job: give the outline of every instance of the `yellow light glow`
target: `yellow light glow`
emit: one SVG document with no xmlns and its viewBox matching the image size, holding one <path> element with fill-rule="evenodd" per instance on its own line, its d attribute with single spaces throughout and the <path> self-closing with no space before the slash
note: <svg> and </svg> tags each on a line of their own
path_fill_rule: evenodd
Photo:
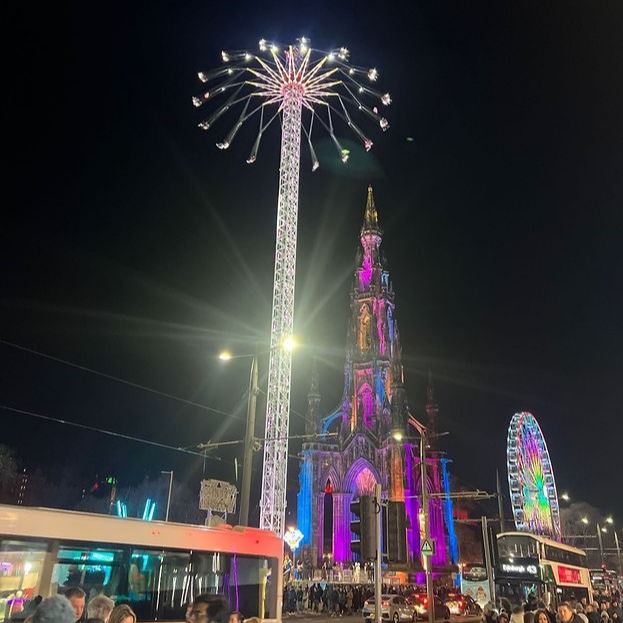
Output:
<svg viewBox="0 0 623 623">
<path fill-rule="evenodd" d="M 611 516 L 607 518 L 606 517 L 606 522 L 610 524 L 613 524 L 614 522 L 613 518 Z"/>
<path fill-rule="evenodd" d="M 581 519 L 582 523 L 587 524 L 589 523 L 589 521 L 587 517 L 584 517 Z"/>
<path fill-rule="evenodd" d="M 392 437 L 397 441 L 402 441 L 403 437 L 403 433 L 401 431 L 397 430 L 398 431 L 394 431 Z"/>
<path fill-rule="evenodd" d="M 222 351 L 219 355 L 219 359 L 225 361 L 231 360 L 233 356 L 232 355 L 229 351 Z"/>
<path fill-rule="evenodd" d="M 289 336 L 283 339 L 283 347 L 286 351 L 291 352 L 297 347 L 297 344 L 295 339 L 293 336 Z"/>
</svg>

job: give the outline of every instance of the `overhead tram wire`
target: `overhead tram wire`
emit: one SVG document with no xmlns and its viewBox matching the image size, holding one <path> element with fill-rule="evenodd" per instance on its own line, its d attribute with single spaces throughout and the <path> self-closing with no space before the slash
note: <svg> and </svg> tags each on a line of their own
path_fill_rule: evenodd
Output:
<svg viewBox="0 0 623 623">
<path fill-rule="evenodd" d="M 41 419 L 71 426 L 127 440 L 154 446 L 163 449 L 184 453 L 203 458 L 207 458 L 224 463 L 233 463 L 230 461 L 226 461 L 219 457 L 208 455 L 204 452 L 195 452 L 182 447 L 176 447 L 120 433 L 57 418 L 30 411 L 8 406 L 0 404 L 0 409 Z"/>
<path fill-rule="evenodd" d="M 102 372 L 50 355 L 7 341 L 0 339 L 0 343 L 13 348 L 32 354 L 87 372 L 139 389 L 146 391 L 195 407 L 221 415 L 242 421 L 246 421 L 245 417 L 240 416 L 198 403 L 152 388 Z"/>
</svg>

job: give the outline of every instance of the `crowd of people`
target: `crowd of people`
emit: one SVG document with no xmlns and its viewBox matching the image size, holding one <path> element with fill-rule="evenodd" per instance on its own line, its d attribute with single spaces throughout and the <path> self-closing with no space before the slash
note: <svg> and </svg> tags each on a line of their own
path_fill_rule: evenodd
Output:
<svg viewBox="0 0 623 623">
<path fill-rule="evenodd" d="M 61 594 L 44 599 L 39 596 L 28 602 L 26 609 L 10 620 L 28 623 L 136 623 L 137 619 L 132 609 L 126 604 L 115 605 L 114 601 L 104 595 L 97 595 L 86 604 L 86 594 L 80 587 L 71 587 Z"/>
<path fill-rule="evenodd" d="M 290 584 L 284 589 L 283 602 L 283 613 L 308 612 L 326 613 L 330 616 L 338 616 L 349 615 L 361 610 L 366 599 L 374 595 L 371 585 L 359 585 L 327 584 L 318 582 L 309 584 Z"/>
<path fill-rule="evenodd" d="M 490 603 L 486 604 L 483 610 L 483 623 L 623 623 L 623 617 L 620 602 L 620 596 L 617 591 L 612 597 L 605 597 L 599 596 L 590 604 L 586 598 L 578 600 L 572 598 L 568 601 L 561 602 L 556 607 L 552 604 L 546 605 L 543 601 L 539 601 L 533 593 L 529 595 L 525 604 L 513 605 L 505 598 L 501 598 L 497 609 Z"/>
<path fill-rule="evenodd" d="M 534 594 L 530 594 L 524 604 L 514 606 L 503 596 L 496 605 L 489 603 L 484 606 L 482 614 L 482 623 L 623 623 L 620 596 L 617 592 L 609 597 L 600 596 L 590 604 L 586 599 L 564 601 L 555 607 L 538 600 Z M 128 604 L 118 604 L 103 594 L 96 595 L 87 602 L 86 594 L 80 587 L 70 587 L 63 594 L 44 599 L 37 597 L 31 601 L 21 615 L 10 620 L 28 623 L 137 623 L 137 616 Z M 292 582 L 284 588 L 283 603 L 284 614 L 302 612 L 323 613 L 331 617 L 341 617 L 359 612 L 367 599 L 373 596 L 372 585 L 329 584 L 322 582 L 305 584 Z M 260 623 L 260 619 L 255 617 L 244 619 L 240 612 L 231 612 L 227 601 L 223 596 L 205 593 L 197 596 L 186 606 L 185 623 Z M 411 586 L 384 586 L 382 590 L 383 594 L 392 593 L 407 596 L 416 589 Z"/>
<path fill-rule="evenodd" d="M 534 594 L 529 594 L 525 604 L 513 606 L 507 598 L 500 598 L 497 604 L 488 603 L 484 606 L 482 614 L 482 623 L 623 623 L 620 594 L 616 592 L 610 596 L 597 595 L 591 604 L 584 598 L 580 600 L 571 599 L 556 606 L 538 600 Z M 355 614 L 361 610 L 366 600 L 374 596 L 372 584 L 356 584 L 317 582 L 290 582 L 284 589 L 283 600 L 283 614 L 306 613 L 321 613 L 331 617 L 341 617 Z M 383 585 L 382 594 L 395 593 L 406 597 L 417 591 L 417 587 L 409 585 Z M 443 587 L 434 587 L 436 596 L 443 599 L 447 590 Z"/>
<path fill-rule="evenodd" d="M 12 623 L 93 623 L 137 623 L 137 616 L 128 604 L 117 604 L 110 598 L 102 594 L 94 596 L 87 603 L 86 594 L 80 587 L 71 587 L 61 594 L 44 599 L 39 596 L 28 602 L 27 607 L 17 616 L 11 618 Z M 219 595 L 205 593 L 196 596 L 187 606 L 185 614 L 185 623 L 244 623 L 260 623 L 260 619 L 255 617 L 244 619 L 240 612 L 232 612 L 226 599 Z"/>
</svg>

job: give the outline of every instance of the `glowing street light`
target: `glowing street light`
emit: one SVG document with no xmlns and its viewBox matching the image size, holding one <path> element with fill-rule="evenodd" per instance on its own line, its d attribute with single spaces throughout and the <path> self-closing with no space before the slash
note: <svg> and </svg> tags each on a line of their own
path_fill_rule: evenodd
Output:
<svg viewBox="0 0 623 623">
<path fill-rule="evenodd" d="M 570 500 L 570 497 L 568 493 L 566 492 L 561 495 L 561 499 L 562 499 L 567 502 Z"/>
<path fill-rule="evenodd" d="M 287 352 L 291 352 L 295 350 L 297 348 L 297 344 L 296 340 L 294 336 L 291 335 L 284 338 L 283 343 L 283 347 Z"/>
<path fill-rule="evenodd" d="M 612 525 L 614 522 L 613 518 L 614 517 L 610 516 L 605 519 L 605 520 L 607 523 Z"/>
<path fill-rule="evenodd" d="M 589 520 L 587 516 L 581 518 L 581 522 L 587 525 L 589 524 Z"/>
<path fill-rule="evenodd" d="M 219 354 L 219 359 L 223 361 L 229 361 L 233 359 L 248 358 L 252 359 L 250 374 L 248 393 L 246 427 L 245 432 L 243 456 L 243 472 L 242 476 L 239 518 L 239 525 L 248 527 L 249 523 L 250 492 L 251 486 L 251 477 L 253 458 L 253 452 L 255 441 L 255 428 L 257 395 L 259 394 L 258 379 L 258 359 L 257 354 L 238 355 L 234 356 L 230 351 L 224 351 Z"/>
</svg>

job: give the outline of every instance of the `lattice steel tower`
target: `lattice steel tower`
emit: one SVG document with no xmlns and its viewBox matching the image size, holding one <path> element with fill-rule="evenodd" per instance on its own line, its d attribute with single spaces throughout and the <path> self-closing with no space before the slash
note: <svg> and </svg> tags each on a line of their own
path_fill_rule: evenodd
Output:
<svg viewBox="0 0 623 623">
<path fill-rule="evenodd" d="M 246 52 L 222 52 L 225 68 L 198 74 L 201 82 L 214 82 L 212 89 L 192 98 L 197 107 L 224 93 L 231 93 L 199 127 L 207 131 L 218 119 L 235 106 L 240 106 L 242 110 L 231 130 L 217 147 L 227 150 L 244 121 L 254 116 L 258 118 L 258 132 L 247 162 L 252 164 L 256 159 L 263 133 L 281 112 L 282 131 L 273 298 L 262 490 L 260 505 L 260 527 L 283 537 L 285 519 L 291 370 L 292 352 L 287 346 L 291 342 L 293 331 L 301 131 L 306 133 L 313 171 L 320 166 L 312 144 L 312 132 L 315 119 L 327 131 L 342 161 L 346 164 L 350 152 L 342 147 L 334 132 L 334 118 L 339 119 L 355 133 L 368 151 L 373 143 L 351 119 L 350 111 L 362 112 L 385 130 L 389 127 L 386 119 L 379 114 L 375 105 L 371 108 L 364 103 L 364 99 L 371 97 L 386 106 L 392 102 L 389 93 L 382 93 L 363 85 L 359 80 L 364 75 L 371 83 L 378 79 L 378 70 L 353 67 L 348 62 L 348 51 L 345 47 L 328 53 L 310 48 L 308 39 L 302 38 L 281 52 L 277 45 L 263 40 L 259 44 L 261 56 Z M 272 104 L 278 104 L 277 112 L 265 120 L 265 111 Z M 303 109 L 309 112 L 309 123 L 303 123 Z"/>
</svg>

